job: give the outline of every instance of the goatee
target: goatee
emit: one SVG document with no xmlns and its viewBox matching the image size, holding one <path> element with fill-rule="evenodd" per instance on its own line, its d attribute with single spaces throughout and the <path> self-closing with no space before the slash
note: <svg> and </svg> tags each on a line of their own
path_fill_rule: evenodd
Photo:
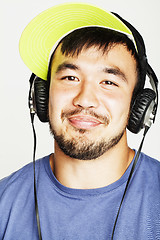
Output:
<svg viewBox="0 0 160 240">
<path fill-rule="evenodd" d="M 84 136 L 83 135 L 88 131 L 84 129 L 74 129 L 74 130 L 79 132 L 79 136 L 76 140 L 72 139 L 67 139 L 63 133 L 59 134 L 57 132 L 54 128 L 50 120 L 49 119 L 50 131 L 53 136 L 59 147 L 64 153 L 65 154 L 72 158 L 78 159 L 81 160 L 90 160 L 95 159 L 101 156 L 107 151 L 114 147 L 121 139 L 125 131 L 125 129 L 115 136 L 110 139 L 106 140 L 107 139 L 101 139 L 99 142 L 97 139 L 91 140 L 84 140 Z M 62 121 L 62 122 L 70 116 L 72 116 L 81 112 L 83 112 L 79 110 L 75 110 L 77 111 L 73 111 L 62 113 L 61 117 Z M 108 118 L 104 116 L 100 116 L 95 113 L 91 111 L 90 112 L 86 114 L 89 114 L 99 119 L 107 126 L 109 122 Z"/>
</svg>

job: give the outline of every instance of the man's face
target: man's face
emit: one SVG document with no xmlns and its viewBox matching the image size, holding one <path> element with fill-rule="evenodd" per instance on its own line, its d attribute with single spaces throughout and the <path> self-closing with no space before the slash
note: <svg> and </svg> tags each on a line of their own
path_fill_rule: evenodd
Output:
<svg viewBox="0 0 160 240">
<path fill-rule="evenodd" d="M 95 47 L 87 49 L 83 49 L 81 53 L 77 56 L 65 56 L 61 54 L 61 45 L 56 50 L 51 70 L 51 77 L 49 101 L 49 115 L 51 132 L 54 134 L 56 145 L 67 155 L 73 158 L 82 159 L 93 159 L 99 157 L 119 143 L 123 139 L 128 119 L 132 95 L 137 79 L 136 62 L 131 54 L 125 46 L 118 44 L 109 50 L 107 54 L 102 54 L 102 52 Z"/>
</svg>

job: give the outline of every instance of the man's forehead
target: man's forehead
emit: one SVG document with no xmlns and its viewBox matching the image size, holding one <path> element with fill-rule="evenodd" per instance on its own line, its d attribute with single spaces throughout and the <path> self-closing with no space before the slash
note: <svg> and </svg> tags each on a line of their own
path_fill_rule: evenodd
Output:
<svg viewBox="0 0 160 240">
<path fill-rule="evenodd" d="M 121 51 L 121 53 L 129 53 L 130 56 L 134 59 L 133 55 L 131 53 L 125 45 L 120 43 L 112 43 L 107 47 L 106 51 L 104 51 L 97 45 L 91 46 L 87 48 L 87 47 L 85 44 L 82 48 L 80 52 L 76 53 L 76 50 L 75 53 L 71 53 L 67 54 L 62 52 L 62 44 L 59 44 L 55 51 L 54 51 L 53 55 L 50 60 L 51 61 L 53 66 L 53 62 L 57 62 L 61 63 L 62 62 L 67 60 L 65 59 L 69 59 L 69 60 L 73 59 L 73 60 L 78 58 L 79 55 L 85 55 L 83 56 L 89 55 L 87 56 L 91 55 L 93 58 L 95 55 L 95 58 L 99 57 L 99 58 L 103 57 L 107 57 L 107 56 L 110 52 L 114 52 L 112 51 L 113 49 L 115 53 Z"/>
</svg>

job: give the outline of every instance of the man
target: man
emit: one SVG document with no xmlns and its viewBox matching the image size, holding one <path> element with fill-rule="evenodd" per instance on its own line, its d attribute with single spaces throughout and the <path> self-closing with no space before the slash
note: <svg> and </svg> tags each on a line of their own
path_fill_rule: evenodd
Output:
<svg viewBox="0 0 160 240">
<path fill-rule="evenodd" d="M 34 103 L 30 102 L 32 118 L 36 107 L 37 114 L 41 121 L 49 121 L 50 129 L 54 137 L 55 152 L 37 161 L 35 167 L 38 210 L 34 210 L 33 165 L 29 164 L 15 173 L 0 182 L 0 239 L 36 239 L 40 238 L 45 239 L 93 239 L 98 240 L 119 239 L 160 239 L 160 162 L 141 153 L 132 175 L 130 174 L 137 152 L 128 146 L 126 128 L 137 133 L 144 125 L 148 131 L 150 118 L 143 116 L 143 122 L 137 130 L 131 120 L 137 121 L 137 117 L 131 118 L 136 101 L 142 101 L 136 97 L 141 95 L 144 85 L 147 64 L 146 59 L 141 58 L 140 50 L 127 26 L 112 14 L 86 4 L 64 4 L 46 11 L 29 24 L 22 36 L 20 44 L 20 50 L 23 60 L 37 76 L 34 80 L 34 93 L 31 97 L 34 97 Z M 155 92 L 148 89 L 145 98 L 153 109 L 152 114 L 154 114 L 156 102 Z M 50 25 L 51 19 L 58 20 L 58 15 L 65 19 L 57 24 L 57 33 L 54 28 L 55 22 Z M 127 182 L 129 185 L 120 210 L 121 201 Z M 46 68 L 47 57 L 50 63 Z M 84 23 L 82 18 L 87 19 L 87 23 Z M 63 29 L 59 29 L 64 22 Z M 136 110 L 141 112 L 140 107 Z M 36 214 L 38 215 L 36 223 Z"/>
</svg>

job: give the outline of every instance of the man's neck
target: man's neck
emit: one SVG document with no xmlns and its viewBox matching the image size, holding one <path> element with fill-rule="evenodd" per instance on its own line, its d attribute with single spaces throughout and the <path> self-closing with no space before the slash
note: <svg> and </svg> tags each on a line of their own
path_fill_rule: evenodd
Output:
<svg viewBox="0 0 160 240">
<path fill-rule="evenodd" d="M 80 160 L 71 158 L 67 156 L 61 151 L 55 142 L 55 152 L 50 158 L 50 163 L 52 170 L 58 181 L 62 184 L 67 187 L 79 189 L 91 189 L 103 187 L 108 185 L 118 180 L 124 173 L 133 159 L 134 155 L 134 151 L 129 148 L 126 142 L 122 140 L 113 148 L 108 151 L 100 157 L 96 159 L 90 160 Z"/>
</svg>

